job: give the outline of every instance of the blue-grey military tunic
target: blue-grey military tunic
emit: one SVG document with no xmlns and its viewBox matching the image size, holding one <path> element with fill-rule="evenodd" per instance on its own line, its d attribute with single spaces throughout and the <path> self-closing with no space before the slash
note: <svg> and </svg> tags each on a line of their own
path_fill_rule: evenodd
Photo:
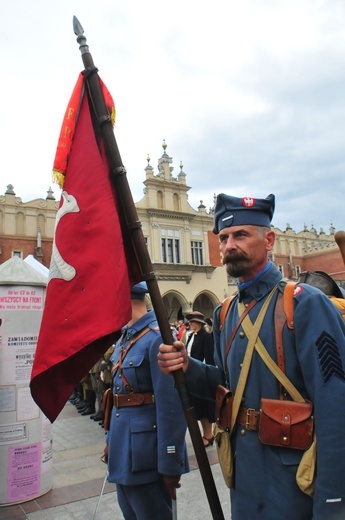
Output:
<svg viewBox="0 0 345 520">
<path fill-rule="evenodd" d="M 154 313 L 150 311 L 139 319 L 130 327 L 124 330 L 123 340 L 118 341 L 111 359 L 115 365 L 118 361 L 121 347 L 126 347 L 134 335 L 148 326 L 150 330 L 133 345 L 124 359 L 122 367 L 125 378 L 136 393 L 153 392 L 155 399 L 155 403 L 129 407 L 113 408 L 110 427 L 107 437 L 109 452 L 108 460 L 109 482 L 132 486 L 150 483 L 162 480 L 162 475 L 180 475 L 189 471 L 188 460 L 185 441 L 186 425 L 183 411 L 173 378 L 162 373 L 158 366 L 157 360 L 158 348 L 162 341 Z M 128 393 L 119 369 L 113 379 L 113 392 L 120 394 Z"/>
<path fill-rule="evenodd" d="M 234 455 L 234 486 L 231 490 L 232 520 L 345 520 L 345 325 L 341 314 L 323 293 L 311 286 L 299 284 L 294 296 L 294 332 L 284 326 L 283 337 L 286 375 L 304 397 L 313 402 L 317 443 L 317 472 L 314 497 L 310 497 L 302 492 L 296 484 L 296 472 L 303 452 L 295 449 L 274 447 L 262 444 L 256 431 L 249 431 L 237 423 L 232 436 L 232 447 Z M 218 384 L 224 384 L 223 357 L 231 332 L 239 319 L 236 297 L 220 333 L 219 330 L 219 306 L 214 312 L 215 362 L 217 367 L 207 366 L 192 359 L 185 377 L 189 390 L 201 396 L 214 395 Z M 280 273 L 272 263 L 268 270 L 251 286 L 238 292 L 238 298 L 246 304 L 254 298 L 258 302 L 249 313 L 250 319 L 254 322 L 269 292 L 278 283 L 278 289 L 270 304 L 260 331 L 260 338 L 272 358 L 277 361 L 275 339 L 274 312 L 278 291 L 282 292 L 284 287 Z M 260 398 L 279 399 L 279 384 L 258 354 L 254 352 L 242 403 L 244 407 L 260 410 Z M 235 391 L 247 345 L 247 340 L 240 325 L 227 358 L 230 386 Z"/>
</svg>

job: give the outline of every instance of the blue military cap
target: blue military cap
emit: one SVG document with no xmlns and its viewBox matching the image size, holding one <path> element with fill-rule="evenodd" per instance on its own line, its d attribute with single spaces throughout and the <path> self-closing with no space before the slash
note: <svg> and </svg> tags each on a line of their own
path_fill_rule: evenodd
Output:
<svg viewBox="0 0 345 520">
<path fill-rule="evenodd" d="M 144 299 L 146 294 L 148 293 L 148 288 L 146 282 L 143 281 L 131 287 L 131 298 L 134 299 Z"/>
<path fill-rule="evenodd" d="M 213 231 L 216 235 L 225 227 L 244 225 L 254 225 L 268 227 L 270 228 L 270 223 L 273 216 L 275 205 L 275 197 L 272 193 L 264 199 L 258 199 L 251 197 L 246 197 L 240 198 L 223 194 L 219 194 L 217 197 L 214 214 L 214 227 Z"/>
</svg>

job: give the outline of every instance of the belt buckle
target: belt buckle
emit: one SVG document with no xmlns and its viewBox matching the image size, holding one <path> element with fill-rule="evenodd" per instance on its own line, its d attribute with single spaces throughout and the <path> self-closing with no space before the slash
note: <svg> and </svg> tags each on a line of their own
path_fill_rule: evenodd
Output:
<svg viewBox="0 0 345 520">
<path fill-rule="evenodd" d="M 119 396 L 118 394 L 114 394 L 114 404 L 117 409 L 119 406 L 118 407 L 119 403 Z"/>
<path fill-rule="evenodd" d="M 246 414 L 245 427 L 248 430 L 250 430 L 250 418 L 251 412 L 255 412 L 255 409 L 251 408 L 247 408 Z"/>
</svg>

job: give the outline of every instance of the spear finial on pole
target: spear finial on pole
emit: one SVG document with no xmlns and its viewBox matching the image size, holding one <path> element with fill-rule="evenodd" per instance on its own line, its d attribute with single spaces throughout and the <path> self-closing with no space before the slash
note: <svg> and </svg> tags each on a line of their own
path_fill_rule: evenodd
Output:
<svg viewBox="0 0 345 520">
<path fill-rule="evenodd" d="M 89 47 L 86 42 L 87 40 L 84 34 L 84 30 L 81 24 L 76 16 L 73 16 L 73 28 L 74 32 L 77 37 L 77 41 L 79 45 L 79 50 L 80 50 L 84 66 L 86 70 L 95 68 L 94 72 L 98 72 L 97 71 L 94 66 L 93 60 L 89 50 Z"/>
<path fill-rule="evenodd" d="M 77 42 L 79 43 L 80 47 L 80 51 L 82 55 L 86 53 L 89 53 L 89 48 L 87 44 L 86 43 L 86 38 L 84 35 L 84 30 L 81 24 L 76 16 L 73 16 L 73 28 L 74 32 L 77 37 Z"/>
</svg>

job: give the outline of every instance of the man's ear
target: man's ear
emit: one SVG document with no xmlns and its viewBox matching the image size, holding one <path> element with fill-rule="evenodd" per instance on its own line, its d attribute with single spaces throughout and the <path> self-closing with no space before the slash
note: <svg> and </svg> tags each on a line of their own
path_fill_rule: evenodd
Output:
<svg viewBox="0 0 345 520">
<path fill-rule="evenodd" d="M 266 233 L 266 249 L 267 251 L 271 251 L 273 249 L 275 242 L 275 240 L 276 236 L 274 231 L 271 230 Z"/>
</svg>

